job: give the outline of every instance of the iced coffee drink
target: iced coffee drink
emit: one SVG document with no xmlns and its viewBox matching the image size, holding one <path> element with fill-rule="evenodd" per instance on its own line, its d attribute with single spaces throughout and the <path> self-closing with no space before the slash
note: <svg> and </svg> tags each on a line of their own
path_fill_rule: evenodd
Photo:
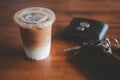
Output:
<svg viewBox="0 0 120 80">
<path fill-rule="evenodd" d="M 14 15 L 14 20 L 18 25 L 20 29 L 21 35 L 23 42 L 24 47 L 26 55 L 29 59 L 38 60 L 44 59 L 44 58 L 48 57 L 50 53 L 51 41 L 51 34 L 52 24 L 54 23 L 55 19 L 55 15 L 53 11 L 49 9 L 40 7 L 29 7 L 31 8 L 26 8 L 19 11 Z"/>
</svg>

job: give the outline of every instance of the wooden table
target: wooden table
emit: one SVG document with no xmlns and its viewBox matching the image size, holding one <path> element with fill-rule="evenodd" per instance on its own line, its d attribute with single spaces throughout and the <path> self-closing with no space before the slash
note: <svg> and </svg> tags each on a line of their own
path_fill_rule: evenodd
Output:
<svg viewBox="0 0 120 80">
<path fill-rule="evenodd" d="M 61 33 L 63 29 L 67 26 L 74 17 L 80 17 L 93 19 L 105 22 L 109 25 L 109 29 L 105 37 L 113 37 L 120 38 L 120 0 L 1 0 L 0 3 L 0 11 L 1 9 L 0 16 L 0 80 L 94 80 L 94 77 L 89 73 L 84 72 L 84 70 L 80 69 L 79 70 L 75 68 L 73 64 L 69 61 L 69 57 L 65 54 L 64 49 L 76 45 L 76 43 L 63 40 L 61 36 Z M 22 41 L 20 35 L 19 28 L 14 24 L 13 17 L 14 13 L 23 8 L 29 7 L 33 7 L 31 6 L 36 6 L 45 7 L 49 8 L 55 11 L 57 20 L 56 21 L 53 26 L 52 43 L 51 54 L 47 59 L 39 61 L 34 61 L 26 59 L 24 51 L 22 44 Z"/>
</svg>

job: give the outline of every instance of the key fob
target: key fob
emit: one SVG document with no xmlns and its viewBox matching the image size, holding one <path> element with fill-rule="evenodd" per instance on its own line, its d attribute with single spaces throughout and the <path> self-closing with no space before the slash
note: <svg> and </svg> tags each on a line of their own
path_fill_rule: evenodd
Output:
<svg viewBox="0 0 120 80">
<path fill-rule="evenodd" d="M 88 41 L 97 40 L 99 41 L 102 40 L 108 29 L 108 25 L 105 23 L 98 21 L 90 19 L 82 18 L 74 18 L 71 22 L 68 27 L 67 27 L 63 30 L 62 34 L 65 39 L 74 40 L 80 42 Z"/>
</svg>

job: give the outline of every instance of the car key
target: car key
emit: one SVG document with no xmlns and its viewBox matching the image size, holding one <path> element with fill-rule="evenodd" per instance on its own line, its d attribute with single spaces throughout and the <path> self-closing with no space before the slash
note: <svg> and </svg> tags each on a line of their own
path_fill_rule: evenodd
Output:
<svg viewBox="0 0 120 80">
<path fill-rule="evenodd" d="M 81 43 L 91 41 L 97 40 L 100 41 L 104 38 L 104 36 L 106 33 L 108 29 L 108 25 L 105 23 L 95 20 L 84 18 L 74 18 L 71 22 L 68 27 L 65 28 L 62 32 L 62 34 L 63 38 L 74 41 Z"/>
</svg>

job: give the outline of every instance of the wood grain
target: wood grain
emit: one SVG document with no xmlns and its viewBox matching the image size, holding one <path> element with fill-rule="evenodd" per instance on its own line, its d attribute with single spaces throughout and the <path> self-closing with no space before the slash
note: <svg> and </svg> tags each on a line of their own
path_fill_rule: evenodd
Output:
<svg viewBox="0 0 120 80">
<path fill-rule="evenodd" d="M 119 6 L 120 0 L 1 0 L 0 5 L 0 11 L 1 9 L 0 16 L 0 80 L 94 80 L 94 77 L 90 74 L 86 72 L 81 68 L 79 69 L 75 68 L 73 64 L 72 59 L 69 60 L 69 57 L 65 53 L 63 50 L 66 48 L 76 45 L 76 43 L 63 40 L 61 36 L 61 33 L 63 29 L 67 26 L 74 17 L 80 17 L 93 19 L 105 22 L 109 25 L 109 29 L 106 35 L 104 36 L 109 37 L 113 37 L 120 38 L 120 4 Z M 52 35 L 52 43 L 51 54 L 47 59 L 39 61 L 34 61 L 26 59 L 25 55 L 24 54 L 24 50 L 22 45 L 22 41 L 20 35 L 20 33 L 18 27 L 14 24 L 13 17 L 14 13 L 23 8 L 30 7 L 34 7 L 32 6 L 46 7 L 51 9 L 56 13 L 56 17 L 57 19 L 53 26 Z"/>
</svg>

